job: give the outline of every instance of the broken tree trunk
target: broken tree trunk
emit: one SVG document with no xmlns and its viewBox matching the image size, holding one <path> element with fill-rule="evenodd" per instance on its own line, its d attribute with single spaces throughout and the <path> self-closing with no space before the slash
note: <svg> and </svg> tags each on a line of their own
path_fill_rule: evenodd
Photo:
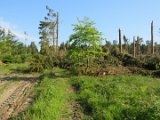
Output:
<svg viewBox="0 0 160 120">
<path fill-rule="evenodd" d="M 136 46 L 135 41 L 136 43 L 135 35 L 133 38 L 133 56 L 136 57 L 136 47 L 135 49 Z"/>
<path fill-rule="evenodd" d="M 141 37 L 137 36 L 136 46 L 137 50 L 137 56 L 139 56 L 141 52 L 140 45 L 141 47 L 140 42 L 140 38 Z"/>
<path fill-rule="evenodd" d="M 122 52 L 122 40 L 121 33 L 121 29 L 119 29 L 119 50 L 121 54 Z"/>
<path fill-rule="evenodd" d="M 154 38 L 153 31 L 153 20 L 151 23 L 151 54 L 154 54 L 154 41 L 153 38 L 154 40 L 153 36 Z"/>
</svg>

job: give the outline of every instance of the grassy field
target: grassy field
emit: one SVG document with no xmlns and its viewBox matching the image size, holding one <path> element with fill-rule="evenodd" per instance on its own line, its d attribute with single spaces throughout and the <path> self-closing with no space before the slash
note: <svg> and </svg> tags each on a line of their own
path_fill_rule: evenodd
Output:
<svg viewBox="0 0 160 120">
<path fill-rule="evenodd" d="M 86 116 L 85 119 L 90 120 L 159 120 L 160 118 L 160 80 L 146 77 L 138 76 L 109 76 L 101 78 L 85 77 L 73 77 L 72 80 L 73 84 L 77 89 L 78 99 L 80 102 L 84 112 Z"/>
<path fill-rule="evenodd" d="M 17 120 L 59 120 L 63 119 L 67 120 L 71 119 L 71 115 L 73 111 L 71 109 L 69 105 L 69 101 L 74 101 L 76 98 L 80 104 L 82 109 L 84 120 L 160 120 L 160 79 L 148 77 L 137 75 L 122 75 L 101 77 L 73 76 L 68 71 L 56 68 L 52 71 L 48 70 L 43 73 L 38 84 L 35 89 L 35 95 L 33 103 L 27 110 L 18 116 L 12 119 Z M 26 68 L 23 64 L 15 67 L 14 65 L 5 70 L 15 69 L 17 70 L 21 69 Z M 75 91 L 70 92 L 72 85 L 75 87 Z"/>
<path fill-rule="evenodd" d="M 31 107 L 26 111 L 19 117 L 14 118 L 14 119 L 19 120 L 23 119 L 28 120 L 59 120 L 63 118 L 69 118 L 70 116 L 70 111 L 68 111 L 68 107 L 69 107 L 67 103 L 69 101 L 69 97 L 68 90 L 70 86 L 67 79 L 59 78 L 61 77 L 56 77 L 49 71 L 45 71 L 45 72 L 42 79 L 40 83 L 37 87 L 35 93 L 36 93 L 35 100 Z"/>
<path fill-rule="evenodd" d="M 9 74 L 15 72 L 22 72 L 28 68 L 29 64 L 28 63 L 25 63 L 21 64 L 12 64 L 0 65 L 0 75 L 2 76 L 3 74 L 3 76 L 7 74 Z"/>
</svg>

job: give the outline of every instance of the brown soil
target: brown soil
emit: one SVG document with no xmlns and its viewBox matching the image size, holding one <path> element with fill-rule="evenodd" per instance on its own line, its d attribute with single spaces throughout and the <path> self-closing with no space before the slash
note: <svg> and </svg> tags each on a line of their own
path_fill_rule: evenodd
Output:
<svg viewBox="0 0 160 120">
<path fill-rule="evenodd" d="M 94 76 L 100 76 L 113 75 L 117 75 L 128 74 L 132 72 L 126 67 L 120 66 L 108 66 L 105 68 L 103 68 L 95 70 L 94 72 L 89 75 Z"/>
<path fill-rule="evenodd" d="M 71 108 L 72 116 L 71 120 L 81 120 L 83 115 L 81 111 L 80 110 L 80 106 L 79 102 L 75 100 L 73 100 L 69 101 L 69 103 Z M 69 90 L 69 91 L 71 94 L 75 94 L 76 90 L 75 88 L 71 86 Z"/>
<path fill-rule="evenodd" d="M 17 114 L 21 112 L 29 105 L 31 101 L 31 97 L 32 89 L 36 82 L 35 81 L 36 77 L 35 76 L 33 77 L 30 75 L 16 74 L 18 75 L 5 76 L 7 77 L 0 78 L 5 82 L 6 82 L 10 80 L 18 79 L 18 81 L 14 82 L 8 86 L 7 87 L 4 92 L 0 95 L 0 120 L 6 120 L 10 118 L 12 116 Z"/>
<path fill-rule="evenodd" d="M 81 120 L 82 118 L 82 113 L 80 111 L 80 105 L 77 101 L 73 101 L 71 102 L 72 112 L 72 120 Z"/>
<path fill-rule="evenodd" d="M 3 65 L 4 64 L 1 60 L 0 63 L 0 65 Z"/>
<path fill-rule="evenodd" d="M 72 99 L 72 95 L 74 95 L 76 91 L 74 88 L 75 87 L 70 86 L 67 90 L 68 94 L 71 96 L 67 103 L 66 103 L 68 107 L 67 109 L 69 110 L 67 112 L 68 116 L 63 116 L 66 117 L 61 119 L 63 120 L 82 120 L 83 116 L 83 114 L 80 109 L 80 103 L 79 105 L 78 101 L 76 101 L 73 97 Z"/>
<path fill-rule="evenodd" d="M 109 66 L 106 68 L 102 69 L 102 71 L 106 71 L 108 73 L 106 74 L 112 75 L 125 74 L 130 73 L 130 72 L 127 67 L 120 66 L 112 67 L 114 66 Z"/>
</svg>

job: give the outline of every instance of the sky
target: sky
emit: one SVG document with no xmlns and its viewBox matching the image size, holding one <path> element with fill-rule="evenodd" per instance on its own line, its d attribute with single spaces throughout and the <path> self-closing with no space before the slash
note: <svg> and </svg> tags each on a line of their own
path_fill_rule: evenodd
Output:
<svg viewBox="0 0 160 120">
<path fill-rule="evenodd" d="M 142 37 L 144 41 L 150 40 L 150 24 L 153 19 L 154 23 L 154 40 L 160 44 L 160 29 L 159 31 L 160 25 L 160 0 L 0 0 L 0 26 L 5 27 L 3 28 L 9 29 L 18 37 L 20 41 L 24 42 L 24 32 L 27 32 L 28 36 L 28 44 L 33 40 L 38 46 L 39 38 L 39 31 L 38 29 L 40 20 L 44 20 L 44 16 L 47 14 L 46 7 L 47 4 L 51 8 L 60 13 L 59 44 L 68 40 L 70 35 L 74 33 L 72 25 L 77 23 L 77 18 L 83 19 L 86 16 L 95 21 L 96 25 L 95 26 L 103 33 L 103 37 L 112 42 L 114 40 L 118 40 L 118 29 L 121 28 L 122 30 L 122 34 L 127 36 L 132 43 L 133 36 L 138 36 Z"/>
</svg>

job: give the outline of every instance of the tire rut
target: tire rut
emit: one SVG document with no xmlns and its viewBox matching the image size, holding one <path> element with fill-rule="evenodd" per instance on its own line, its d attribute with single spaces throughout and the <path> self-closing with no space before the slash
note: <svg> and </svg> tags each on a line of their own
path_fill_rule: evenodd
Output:
<svg viewBox="0 0 160 120">
<path fill-rule="evenodd" d="M 72 101 L 72 112 L 73 112 L 72 116 L 72 120 L 82 120 L 82 114 L 81 116 L 82 113 L 80 111 L 80 106 L 78 102 L 74 101 L 73 103 Z"/>
<path fill-rule="evenodd" d="M 33 85 L 34 84 L 29 81 L 20 81 L 20 84 L 15 88 L 17 89 L 14 89 L 7 99 L 1 104 L 0 105 L 0 120 L 5 120 L 9 119 L 12 115 L 17 114 L 25 104 L 27 99 L 30 94 L 31 90 L 31 88 Z"/>
<path fill-rule="evenodd" d="M 73 100 L 69 102 L 71 108 L 71 112 L 72 116 L 71 115 L 71 120 L 82 120 L 83 116 L 83 114 L 80 109 L 80 105 L 78 101 L 75 99 L 71 99 Z M 72 86 L 70 86 L 69 91 L 69 93 L 73 95 L 76 94 L 76 89 Z"/>
</svg>

